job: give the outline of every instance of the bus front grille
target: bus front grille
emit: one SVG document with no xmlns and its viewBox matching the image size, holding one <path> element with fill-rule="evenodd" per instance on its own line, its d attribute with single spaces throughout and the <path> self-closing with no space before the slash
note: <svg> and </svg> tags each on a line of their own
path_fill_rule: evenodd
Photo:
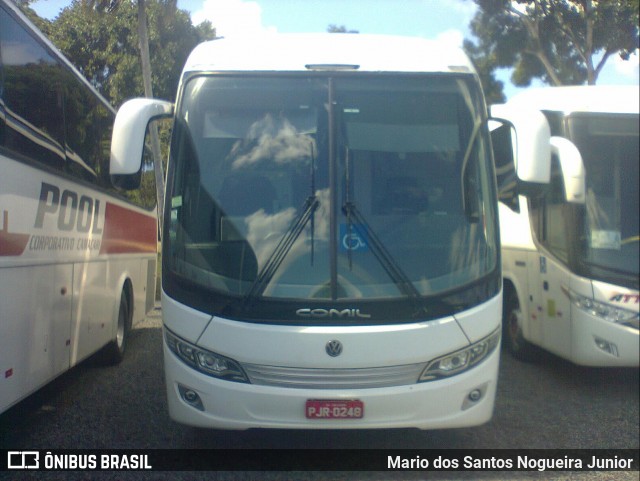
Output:
<svg viewBox="0 0 640 481">
<path fill-rule="evenodd" d="M 425 367 L 426 363 L 384 367 L 343 369 L 326 369 L 304 368 L 269 366 L 250 364 L 243 364 L 243 368 L 249 377 L 252 384 L 288 388 L 311 389 L 356 389 L 389 387 L 415 384 Z"/>
</svg>

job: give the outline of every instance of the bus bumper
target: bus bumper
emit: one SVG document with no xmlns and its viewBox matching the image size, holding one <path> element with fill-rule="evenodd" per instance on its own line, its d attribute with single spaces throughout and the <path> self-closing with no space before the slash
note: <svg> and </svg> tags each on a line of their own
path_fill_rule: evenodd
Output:
<svg viewBox="0 0 640 481">
<path fill-rule="evenodd" d="M 640 363 L 640 331 L 632 327 L 610 322 L 594 316 L 577 308 L 572 308 L 572 351 L 571 360 L 577 364 L 587 366 L 610 367 L 638 367 Z"/>
<path fill-rule="evenodd" d="M 163 342 L 168 405 L 170 417 L 179 423 L 200 427 L 241 430 L 254 428 L 297 429 L 342 429 L 409 428 L 430 429 L 464 427 L 483 424 L 491 419 L 494 405 L 500 353 L 499 347 L 477 366 L 456 376 L 440 380 L 409 385 L 380 388 L 331 390 L 297 389 L 248 384 L 220 380 L 202 374 L 186 365 L 171 352 Z M 305 408 L 307 400 L 360 400 L 364 405 L 363 417 L 359 419 L 306 419 Z"/>
</svg>

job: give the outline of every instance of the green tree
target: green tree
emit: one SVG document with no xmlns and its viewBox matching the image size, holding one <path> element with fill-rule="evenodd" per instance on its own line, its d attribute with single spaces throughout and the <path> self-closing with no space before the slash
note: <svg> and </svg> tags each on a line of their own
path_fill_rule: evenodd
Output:
<svg viewBox="0 0 640 481">
<path fill-rule="evenodd" d="M 489 68 L 513 68 L 512 80 L 515 85 L 528 86 L 533 78 L 538 78 L 549 85 L 595 84 L 602 69 L 611 56 L 617 54 L 626 61 L 638 47 L 639 42 L 638 19 L 638 0 L 473 0 L 479 8 L 469 27 L 479 42 L 468 44 L 475 48 L 476 61 L 482 57 Z"/>
<path fill-rule="evenodd" d="M 34 0 L 14 0 L 14 2 L 36 27 L 42 31 L 46 35 L 48 35 L 49 25 L 50 27 L 50 22 L 46 19 L 39 17 L 37 13 L 30 7 Z"/>
<path fill-rule="evenodd" d="M 466 38 L 463 43 L 463 48 L 465 52 L 469 57 L 474 65 L 478 74 L 484 91 L 485 99 L 488 104 L 503 103 L 507 100 L 503 91 L 504 86 L 503 82 L 499 80 L 495 77 L 495 70 L 497 66 L 495 55 L 485 55 L 478 46 Z"/>
<path fill-rule="evenodd" d="M 138 32 L 138 5 L 132 1 L 116 2 L 105 0 L 74 0 L 51 24 L 48 35 L 70 60 L 109 101 L 118 107 L 127 98 L 144 95 Z M 208 21 L 194 28 L 187 12 L 176 8 L 174 0 L 147 0 L 145 4 L 147 17 L 153 92 L 158 97 L 173 101 L 183 64 L 192 48 L 202 41 L 214 38 L 216 33 Z"/>
<path fill-rule="evenodd" d="M 360 31 L 356 30 L 347 29 L 347 27 L 343 25 L 330 24 L 327 28 L 327 32 L 330 33 L 350 33 L 355 34 L 360 33 L 358 32 Z"/>
<path fill-rule="evenodd" d="M 214 38 L 215 32 L 208 21 L 195 28 L 187 12 L 177 9 L 176 0 L 139 0 L 135 2 L 116 0 L 74 0 L 70 6 L 64 9 L 51 25 L 47 33 L 57 45 L 109 101 L 117 106 L 128 98 L 144 95 L 148 97 L 156 96 L 173 101 L 184 61 L 193 47 L 202 41 Z M 151 130 L 151 149 L 155 174 L 156 193 L 159 218 L 162 219 L 164 180 L 161 156 L 157 127 L 154 123 Z M 144 175 L 142 189 L 148 190 L 151 185 Z M 148 169 L 149 156 L 147 154 L 144 168 Z"/>
</svg>

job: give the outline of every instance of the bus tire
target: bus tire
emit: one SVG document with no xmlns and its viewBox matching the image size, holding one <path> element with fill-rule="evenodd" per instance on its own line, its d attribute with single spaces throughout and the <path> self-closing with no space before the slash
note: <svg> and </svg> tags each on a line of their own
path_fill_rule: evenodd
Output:
<svg viewBox="0 0 640 481">
<path fill-rule="evenodd" d="M 131 319 L 132 315 L 129 304 L 126 289 L 122 289 L 116 329 L 116 337 L 108 344 L 104 348 L 100 357 L 103 364 L 110 365 L 114 365 L 119 363 L 123 360 L 131 326 Z"/>
<path fill-rule="evenodd" d="M 504 294 L 503 311 L 503 344 L 507 351 L 515 358 L 522 361 L 530 362 L 536 360 L 536 348 L 523 337 L 522 326 L 522 312 L 519 303 L 516 291 L 512 288 L 505 288 Z"/>
</svg>

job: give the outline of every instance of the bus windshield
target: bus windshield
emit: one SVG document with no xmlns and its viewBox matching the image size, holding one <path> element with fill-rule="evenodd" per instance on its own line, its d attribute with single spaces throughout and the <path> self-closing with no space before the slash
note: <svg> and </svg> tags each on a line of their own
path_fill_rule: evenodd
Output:
<svg viewBox="0 0 640 481">
<path fill-rule="evenodd" d="M 619 279 L 618 283 L 626 278 L 632 279 L 636 286 L 639 273 L 639 223 L 638 219 L 639 201 L 639 131 L 637 115 L 576 115 L 569 118 L 569 126 L 572 138 L 582 154 L 587 177 L 587 186 L 586 219 L 584 225 L 583 260 L 594 275 L 605 280 Z"/>
<path fill-rule="evenodd" d="M 257 300 L 366 301 L 437 296 L 475 281 L 497 270 L 498 252 L 493 174 L 483 121 L 482 99 L 475 83 L 463 77 L 389 74 L 382 76 L 288 76 L 254 77 L 194 75 L 186 81 L 176 120 L 172 150 L 168 250 L 170 275 L 226 298 L 229 303 L 249 303 Z"/>
</svg>

